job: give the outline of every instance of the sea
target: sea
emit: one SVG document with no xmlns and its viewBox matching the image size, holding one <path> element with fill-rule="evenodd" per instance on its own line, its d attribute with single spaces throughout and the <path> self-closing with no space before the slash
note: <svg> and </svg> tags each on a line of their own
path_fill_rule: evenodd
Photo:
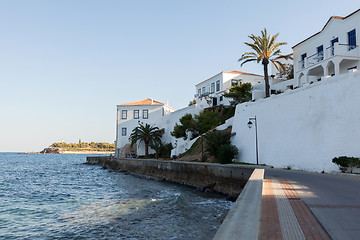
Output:
<svg viewBox="0 0 360 240">
<path fill-rule="evenodd" d="M 9 153 L 0 153 L 0 239 L 138 239 L 212 239 L 233 204 L 220 195 L 202 192 L 186 186 L 160 181 L 146 179 L 126 173 L 113 172 L 101 169 L 101 166 L 84 164 L 87 155 L 67 155 L 56 154 L 52 155 Z"/>
</svg>

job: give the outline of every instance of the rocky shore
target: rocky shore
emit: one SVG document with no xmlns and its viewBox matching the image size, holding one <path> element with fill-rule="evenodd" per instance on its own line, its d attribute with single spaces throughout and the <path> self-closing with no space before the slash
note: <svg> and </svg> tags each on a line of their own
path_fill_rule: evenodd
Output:
<svg viewBox="0 0 360 240">
<path fill-rule="evenodd" d="M 50 147 L 48 148 L 44 148 L 42 151 L 33 153 L 25 153 L 28 154 L 106 154 L 111 155 L 109 154 L 114 154 L 114 151 L 104 151 L 86 150 L 88 149 L 80 150 L 76 149 L 74 150 L 65 149 L 61 148 L 56 148 Z"/>
</svg>

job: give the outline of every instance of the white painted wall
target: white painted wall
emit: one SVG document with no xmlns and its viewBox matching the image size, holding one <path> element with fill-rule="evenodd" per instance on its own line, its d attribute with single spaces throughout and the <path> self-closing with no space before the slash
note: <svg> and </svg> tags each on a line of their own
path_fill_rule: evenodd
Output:
<svg viewBox="0 0 360 240">
<path fill-rule="evenodd" d="M 251 83 L 252 85 L 256 85 L 264 82 L 263 76 L 252 74 L 242 73 L 226 72 L 222 72 L 210 78 L 195 85 L 197 97 L 196 100 L 198 105 L 204 108 L 213 106 L 212 98 L 217 98 L 217 105 L 229 106 L 232 100 L 224 97 L 220 97 L 231 87 L 232 80 L 236 80 L 240 83 Z M 205 86 L 205 93 L 208 95 L 205 97 L 199 97 L 198 93 L 200 89 L 202 95 L 204 94 L 203 90 Z M 216 92 L 216 82 L 220 80 L 220 90 Z M 215 86 L 215 92 L 211 92 L 211 86 L 213 83 Z M 207 98 L 211 100 L 210 105 L 206 100 Z"/>
<path fill-rule="evenodd" d="M 279 90 L 284 91 L 288 90 L 291 86 L 293 87 L 297 86 L 296 83 L 295 79 L 288 79 L 290 80 L 281 81 L 274 84 L 271 84 L 270 88 L 272 89 L 270 90 Z"/>
<path fill-rule="evenodd" d="M 157 105 L 117 105 L 117 124 L 116 155 L 118 155 L 118 150 L 125 145 L 130 143 L 129 137 L 133 129 L 139 126 L 139 122 L 145 125 L 146 123 L 152 125 L 156 125 L 163 117 L 168 115 L 175 110 L 165 105 Z M 144 155 L 144 147 L 138 144 L 138 155 Z M 127 109 L 127 118 L 122 120 L 122 111 Z M 139 110 L 139 119 L 134 119 L 134 110 Z M 148 119 L 144 119 L 143 110 L 148 110 Z M 124 137 L 122 134 L 122 128 L 126 128 L 126 134 Z M 153 153 L 151 150 L 149 153 Z"/>
<path fill-rule="evenodd" d="M 317 47 L 323 45 L 324 53 L 324 60 L 331 58 L 330 49 L 331 44 L 331 40 L 338 38 L 339 40 L 338 44 L 335 45 L 335 54 L 342 57 L 335 57 L 332 61 L 336 64 L 343 60 L 342 56 L 349 56 L 353 59 L 360 56 L 360 51 L 358 46 L 355 50 L 348 51 L 348 47 L 340 44 L 348 44 L 348 34 L 351 30 L 356 29 L 356 39 L 357 45 L 359 45 L 360 39 L 360 13 L 359 11 L 344 19 L 331 18 L 327 25 L 317 34 L 299 44 L 294 46 L 293 49 L 294 54 L 293 56 L 294 60 L 295 78 L 300 85 L 301 85 L 307 82 L 303 79 L 299 80 L 302 74 L 307 74 L 307 72 L 300 68 L 301 55 L 306 53 L 308 58 L 309 57 L 317 53 Z M 349 67 L 357 66 L 359 69 L 359 62 L 348 63 L 340 64 L 340 73 L 346 72 Z M 306 59 L 305 64 L 307 68 L 311 59 Z M 324 62 L 324 64 L 319 63 L 324 69 L 328 62 Z"/>
<path fill-rule="evenodd" d="M 166 116 L 159 122 L 159 126 L 160 128 L 164 128 L 165 130 L 164 134 L 162 138 L 162 141 L 166 143 L 171 143 L 174 148 L 172 151 L 171 156 L 175 155 L 177 156 L 185 151 L 190 148 L 192 144 L 196 139 L 193 140 L 193 141 L 189 139 L 185 140 L 181 138 L 177 139 L 170 135 L 173 130 L 175 125 L 180 123 L 179 119 L 186 114 L 190 114 L 194 115 L 199 113 L 204 110 L 204 108 L 196 104 L 197 105 L 192 105 L 182 109 L 176 111 Z"/>
<path fill-rule="evenodd" d="M 211 94 L 211 84 L 214 83 L 215 85 L 215 93 L 222 91 L 223 91 L 223 72 L 222 72 L 220 73 L 219 73 L 195 85 L 196 91 L 197 96 L 199 92 L 199 89 L 201 89 L 201 95 L 205 95 L 204 94 L 203 88 L 205 87 L 205 93 Z M 216 82 L 219 81 L 220 81 L 220 88 L 217 92 L 216 89 Z"/>
<path fill-rule="evenodd" d="M 233 132 L 237 132 L 232 141 L 239 149 L 239 156 L 237 160 L 251 163 L 255 163 L 255 128 L 249 129 L 247 125 L 249 118 L 256 116 L 258 121 L 259 162 L 282 168 L 289 166 L 293 169 L 312 171 L 338 171 L 338 167 L 331 162 L 334 157 L 342 155 L 360 157 L 360 130 L 359 126 L 360 112 L 359 104 L 360 100 L 360 71 L 356 71 L 334 77 L 291 91 L 278 95 L 273 95 L 269 98 L 250 103 L 241 104 L 237 106 L 233 124 Z"/>
</svg>

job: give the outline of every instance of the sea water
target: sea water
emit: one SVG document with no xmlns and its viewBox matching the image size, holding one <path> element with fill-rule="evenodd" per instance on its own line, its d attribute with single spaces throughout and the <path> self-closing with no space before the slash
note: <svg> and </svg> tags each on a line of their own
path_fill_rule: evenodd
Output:
<svg viewBox="0 0 360 240">
<path fill-rule="evenodd" d="M 82 164 L 86 161 L 86 155 L 48 155 L 9 153 L 0 153 L 0 239 L 167 239 L 211 239 L 233 204 L 217 194 L 203 193 L 189 187 L 136 177 L 130 174 L 110 172 L 98 166 Z"/>
</svg>

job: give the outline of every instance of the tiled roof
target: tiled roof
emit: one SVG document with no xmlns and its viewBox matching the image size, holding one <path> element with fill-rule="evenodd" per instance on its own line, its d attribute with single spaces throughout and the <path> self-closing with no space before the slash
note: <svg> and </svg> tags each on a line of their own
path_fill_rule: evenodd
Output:
<svg viewBox="0 0 360 240">
<path fill-rule="evenodd" d="M 123 106 L 138 105 L 136 106 L 141 105 L 165 105 L 162 103 L 148 98 L 146 99 L 134 102 L 122 104 L 117 105 L 119 106 Z"/>
<path fill-rule="evenodd" d="M 293 48 L 297 46 L 306 41 L 322 32 L 331 20 L 334 18 L 338 19 L 343 20 L 347 18 L 360 11 L 360 9 L 357 10 L 350 14 L 345 17 L 337 16 L 331 16 L 324 26 L 321 31 L 318 32 L 304 40 L 297 44 L 292 47 Z"/>
<path fill-rule="evenodd" d="M 255 74 L 244 72 L 239 71 L 235 70 L 231 71 L 228 71 L 223 73 L 228 73 L 241 74 L 252 75 L 256 76 L 260 76 L 262 75 Z"/>
</svg>

